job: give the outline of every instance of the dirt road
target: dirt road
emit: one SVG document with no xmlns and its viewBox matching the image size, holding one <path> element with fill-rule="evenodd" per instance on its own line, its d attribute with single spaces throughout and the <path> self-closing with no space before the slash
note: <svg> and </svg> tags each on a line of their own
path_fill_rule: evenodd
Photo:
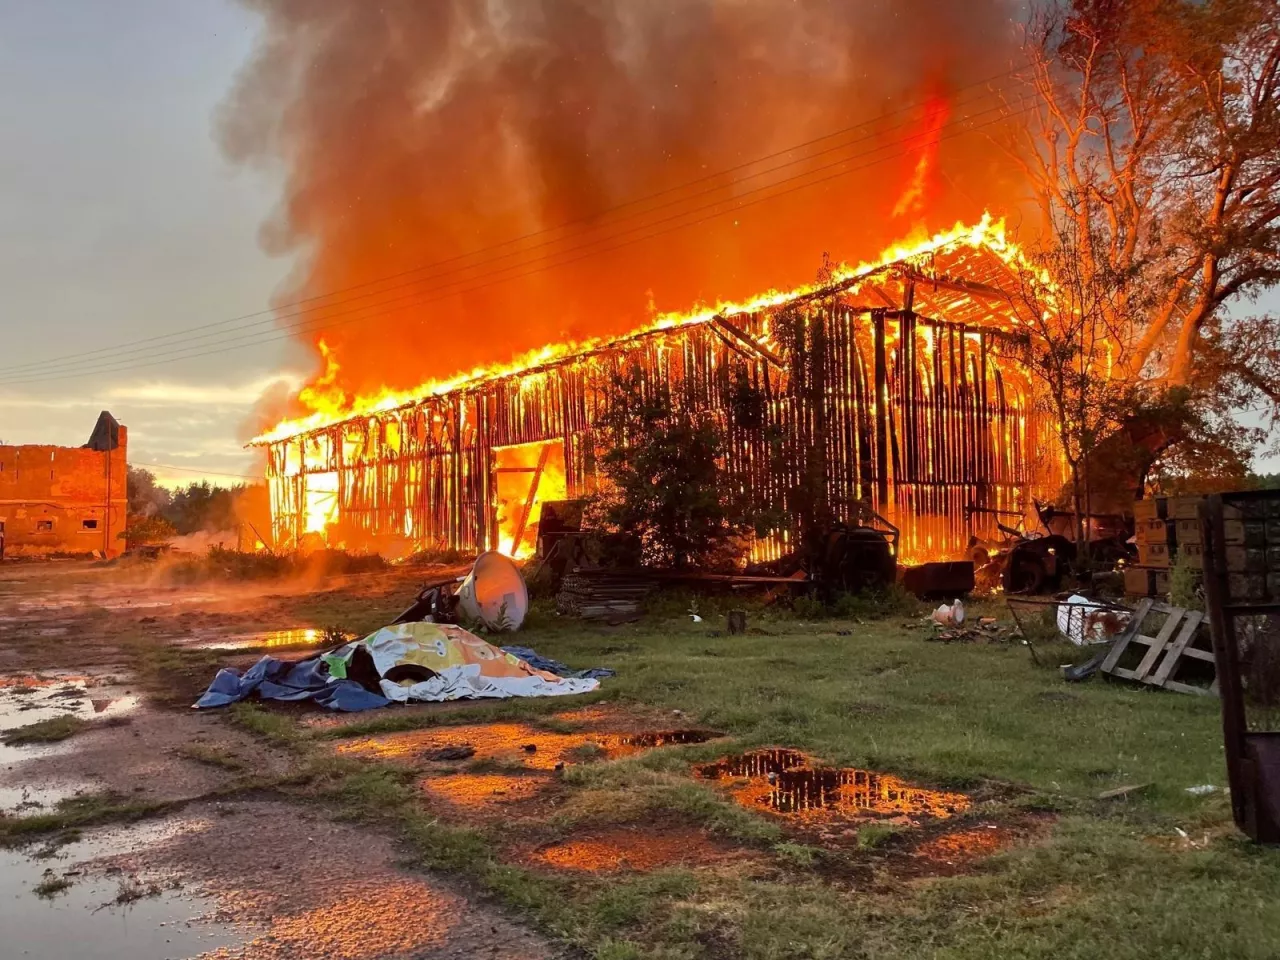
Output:
<svg viewBox="0 0 1280 960">
<path fill-rule="evenodd" d="M 10 849 L 0 852 L 0 927 L 5 956 L 107 958 L 440 958 L 489 957 L 522 960 L 555 956 L 552 947 L 501 912 L 441 878 L 404 869 L 395 841 L 367 825 L 336 821 L 330 807 L 278 788 L 306 777 L 295 754 L 229 722 L 226 714 L 193 712 L 188 706 L 219 664 L 247 664 L 269 649 L 290 655 L 329 643 L 324 628 L 337 624 L 353 632 L 377 627 L 404 605 L 422 571 L 379 573 L 321 583 L 176 586 L 155 569 L 75 563 L 0 564 L 0 733 L 9 741 L 0 747 L 0 827 L 20 818 L 60 817 L 74 827 L 6 836 Z"/>
</svg>

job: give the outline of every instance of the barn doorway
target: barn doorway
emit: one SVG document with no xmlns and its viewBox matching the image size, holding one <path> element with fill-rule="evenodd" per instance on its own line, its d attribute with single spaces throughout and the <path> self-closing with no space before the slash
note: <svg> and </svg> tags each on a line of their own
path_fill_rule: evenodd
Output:
<svg viewBox="0 0 1280 960">
<path fill-rule="evenodd" d="M 564 447 L 562 439 L 492 448 L 492 456 L 499 551 L 518 560 L 535 553 L 542 502 L 566 499 L 567 493 Z"/>
</svg>

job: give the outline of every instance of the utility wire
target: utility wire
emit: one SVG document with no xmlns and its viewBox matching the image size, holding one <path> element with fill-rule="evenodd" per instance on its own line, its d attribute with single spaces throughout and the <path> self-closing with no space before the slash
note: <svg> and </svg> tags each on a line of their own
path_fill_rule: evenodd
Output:
<svg viewBox="0 0 1280 960">
<path fill-rule="evenodd" d="M 103 351 L 97 351 L 102 355 L 92 359 L 76 359 L 77 355 L 41 363 L 18 364 L 10 367 L 0 382 L 37 373 L 43 376 L 84 366 L 127 359 L 142 359 L 148 355 L 163 356 L 154 352 L 158 349 L 162 350 L 171 345 L 158 343 L 152 347 L 140 347 L 129 349 L 123 344 L 111 350 L 119 355 L 111 358 Z M 703 190 L 617 219 L 614 224 L 602 223 L 589 227 L 587 231 L 611 229 L 621 222 L 649 215 L 673 206 L 681 206 L 698 197 L 731 189 L 738 184 L 808 162 L 830 153 L 846 148 L 871 137 L 863 137 L 733 180 Z M 277 321 L 299 317 L 312 310 L 324 310 L 358 300 L 385 295 L 399 289 L 412 288 L 443 275 L 437 274 L 362 294 L 342 300 L 306 307 L 296 313 L 282 316 L 277 311 L 262 319 L 231 328 L 190 337 L 180 348 L 185 349 L 198 341 L 222 338 L 227 334 L 255 327 L 279 328 Z M 513 257 L 522 256 L 540 249 L 573 240 L 572 235 L 545 241 L 539 244 L 506 253 L 479 263 L 461 266 L 443 273 L 446 278 L 449 273 L 482 270 L 492 273 L 494 263 Z M 976 116 L 1005 109 L 1003 102 L 976 114 L 969 114 L 964 120 L 971 120 Z M 873 153 L 895 145 L 891 142 L 873 147 L 869 152 Z M 840 164 L 867 154 L 863 152 L 835 161 Z M 804 176 L 830 168 L 829 164 L 797 175 Z M 908 137 L 907 141 L 920 137 L 930 138 L 932 133 L 922 132 Z M 471 282 L 475 277 L 464 278 L 460 277 L 447 283 Z M 608 236 L 587 242 L 592 243 L 610 240 Z M 379 305 L 386 302 L 399 302 L 400 297 L 389 301 L 380 301 Z M 910 124 L 899 124 L 894 130 Z M 729 202 L 727 198 L 716 202 Z"/>
<path fill-rule="evenodd" d="M 409 301 L 411 305 L 426 305 L 574 263 L 680 230 L 820 184 L 894 158 L 897 154 L 876 159 L 866 164 L 840 171 L 830 175 L 699 218 L 599 249 L 589 249 L 579 256 L 513 275 L 491 279 L 487 282 L 422 300 L 422 295 L 407 295 L 382 303 L 366 305 L 351 311 L 341 311 L 328 317 L 304 320 L 276 332 L 264 331 L 235 338 L 220 348 L 183 353 L 184 347 L 146 363 L 131 362 L 55 376 L 2 381 L 15 384 L 41 382 L 77 378 L 90 374 L 119 372 L 166 364 L 182 360 L 214 355 L 254 346 L 290 339 L 296 333 L 322 332 L 353 323 L 374 319 L 377 315 L 357 316 L 334 323 L 329 322 L 336 317 L 386 307 L 397 300 Z M 993 125 L 1006 117 L 958 132 L 962 134 Z M 793 177 L 751 192 L 760 192 L 799 178 Z M 1007 115 L 1011 118 L 1033 111 L 1035 106 Z M 505 269 L 510 270 L 529 264 L 519 264 Z M 708 206 L 718 206 L 727 201 L 721 201 Z M 695 210 L 681 215 L 686 216 L 699 211 Z M 939 140 L 952 138 L 944 136 Z"/>
<path fill-rule="evenodd" d="M 258 476 L 243 475 L 192 468 L 182 467 L 168 464 L 152 463 L 130 459 L 128 466 L 142 466 L 190 473 L 200 475 L 249 480 L 260 480 L 263 478 Z"/>
<path fill-rule="evenodd" d="M 886 118 L 919 107 L 918 102 L 895 109 L 880 117 L 867 120 L 670 188 L 616 205 L 596 213 L 428 264 L 252 313 L 176 331 L 43 361 L 29 361 L 9 367 L 10 373 L 30 368 L 44 368 L 84 357 L 104 359 L 110 354 L 132 352 L 129 347 L 188 337 L 193 333 L 265 316 L 270 323 L 281 311 L 332 298 L 340 294 L 381 284 L 427 270 L 479 256 L 537 237 L 553 233 L 581 224 L 591 224 L 588 230 L 607 226 L 599 221 L 612 213 L 642 204 L 725 176 L 872 125 Z M 760 171 L 708 189 L 681 200 L 673 200 L 654 209 L 661 209 L 706 193 L 724 189 L 740 181 L 766 175 L 783 167 L 805 162 L 877 135 L 873 133 L 861 138 L 833 146 L 766 171 Z M 1010 70 L 959 88 L 960 93 L 1006 78 L 1016 71 Z M 360 296 L 375 296 L 389 291 L 379 289 Z M 308 309 L 321 309 L 338 303 L 318 305 Z M 634 219 L 644 211 L 619 219 Z M 219 335 L 214 333 L 193 339 L 203 339 Z M 538 246 L 544 246 L 561 241 L 551 240 Z"/>
<path fill-rule="evenodd" d="M 583 260 L 583 255 L 535 270 L 504 277 L 488 276 L 488 282 L 423 300 L 425 294 L 470 282 L 478 277 L 462 278 L 447 282 L 439 287 L 363 305 L 352 310 L 340 311 L 324 316 L 313 316 L 285 326 L 246 334 L 229 340 L 219 349 L 190 352 L 192 344 L 188 343 L 151 356 L 158 359 L 151 363 L 139 363 L 123 358 L 104 358 L 110 365 L 86 367 L 63 375 L 25 377 L 20 374 L 0 377 L 0 383 L 30 383 L 66 379 L 93 373 L 114 372 L 220 353 L 285 339 L 297 332 L 315 332 L 345 325 L 367 317 L 330 324 L 334 318 L 370 310 L 380 310 L 397 303 L 424 305 Z M 904 155 L 907 151 L 900 150 L 874 160 L 798 186 L 745 203 L 737 202 L 743 197 L 761 193 L 835 167 L 843 167 L 854 159 L 887 149 L 896 144 L 885 144 L 859 154 L 855 154 L 793 176 L 772 182 L 729 198 L 725 198 L 648 223 L 641 224 L 614 237 L 605 237 L 521 263 L 512 264 L 498 271 L 502 273 L 583 250 L 588 250 L 587 256 L 608 252 L 681 229 L 831 180 Z M 594 249 L 598 244 L 721 206 L 734 204 L 726 210 L 601 249 Z M 1003 114 L 985 123 L 969 126 L 950 135 L 936 136 L 939 141 L 975 131 L 1025 114 L 1035 107 L 1006 112 L 1006 104 L 963 118 L 964 123 L 997 109 Z M 926 142 L 935 136 L 931 133 L 923 133 L 897 141 L 899 145 L 922 139 Z M 273 318 L 273 322 L 303 316 L 302 312 L 289 316 Z M 82 361 L 80 365 L 100 363 L 96 361 Z M 262 336 L 283 331 L 283 335 Z"/>
</svg>

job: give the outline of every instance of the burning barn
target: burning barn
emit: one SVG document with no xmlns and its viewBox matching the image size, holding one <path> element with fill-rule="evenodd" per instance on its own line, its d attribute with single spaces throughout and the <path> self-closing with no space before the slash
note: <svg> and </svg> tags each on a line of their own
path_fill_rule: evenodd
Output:
<svg viewBox="0 0 1280 960">
<path fill-rule="evenodd" d="M 992 535 L 998 510 L 1023 514 L 1033 494 L 1054 491 L 1062 479 L 1052 429 L 1036 408 L 1024 358 L 1027 344 L 1010 297 L 1020 254 L 987 220 L 889 254 L 878 263 L 836 271 L 821 284 L 697 314 L 661 318 L 649 327 L 621 338 L 546 349 L 524 362 L 353 405 L 348 410 L 283 423 L 254 441 L 265 448 L 275 541 L 284 545 L 318 535 L 330 543 L 400 552 L 421 548 L 498 549 L 518 557 L 532 552 L 542 502 L 578 497 L 594 489 L 594 426 L 601 401 L 601 379 L 626 367 L 671 384 L 684 402 L 727 414 L 735 390 L 747 383 L 763 400 L 763 425 L 746 426 L 726 415 L 730 449 L 724 476 L 764 502 L 782 506 L 793 521 L 755 549 L 760 558 L 781 553 L 796 531 L 803 456 L 777 456 L 779 436 L 785 452 L 821 449 L 829 509 L 836 519 L 849 518 L 865 503 L 900 528 L 899 558 L 906 563 L 961 556 L 971 535 Z M 821 336 L 783 336 L 786 324 Z"/>
</svg>

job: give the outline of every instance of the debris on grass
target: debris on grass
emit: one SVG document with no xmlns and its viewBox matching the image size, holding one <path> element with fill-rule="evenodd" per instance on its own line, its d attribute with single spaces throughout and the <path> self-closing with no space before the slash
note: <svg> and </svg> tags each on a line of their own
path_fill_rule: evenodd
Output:
<svg viewBox="0 0 1280 960">
<path fill-rule="evenodd" d="M 1121 786 L 1102 792 L 1097 795 L 1097 800 L 1107 800 L 1123 798 L 1128 796 L 1145 790 L 1153 785 L 1149 782 Z"/>
</svg>

